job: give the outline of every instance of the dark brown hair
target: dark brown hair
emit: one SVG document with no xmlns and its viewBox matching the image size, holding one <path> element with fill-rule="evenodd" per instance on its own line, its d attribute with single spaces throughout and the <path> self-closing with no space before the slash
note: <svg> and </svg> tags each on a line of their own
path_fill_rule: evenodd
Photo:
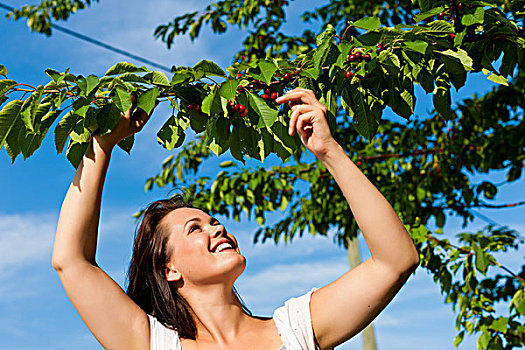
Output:
<svg viewBox="0 0 525 350">
<path fill-rule="evenodd" d="M 166 280 L 165 267 L 169 260 L 171 252 L 168 246 L 169 233 L 164 230 L 160 224 L 161 220 L 172 211 L 179 208 L 193 208 L 201 210 L 209 215 L 207 211 L 193 205 L 191 201 L 185 201 L 181 194 L 177 194 L 167 199 L 158 200 L 150 203 L 142 215 L 142 221 L 135 234 L 132 257 L 127 274 L 128 287 L 126 293 L 133 301 L 147 313 L 158 319 L 162 324 L 171 329 L 176 330 L 181 338 L 196 339 L 196 323 L 192 316 L 193 310 L 189 304 L 173 284 Z M 251 312 L 244 304 L 234 285 L 233 289 L 236 296 L 241 304 L 244 311 L 251 316 Z"/>
</svg>

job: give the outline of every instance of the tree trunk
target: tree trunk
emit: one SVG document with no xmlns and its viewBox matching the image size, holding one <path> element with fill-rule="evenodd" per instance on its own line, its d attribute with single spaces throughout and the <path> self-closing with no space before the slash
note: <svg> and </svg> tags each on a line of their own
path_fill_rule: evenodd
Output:
<svg viewBox="0 0 525 350">
<path fill-rule="evenodd" d="M 356 237 L 352 239 L 348 239 L 348 252 L 349 260 L 351 268 L 357 267 L 361 262 L 358 244 L 357 243 L 357 239 Z M 374 333 L 373 325 L 371 322 L 361 333 L 363 342 L 364 350 L 377 350 Z"/>
</svg>

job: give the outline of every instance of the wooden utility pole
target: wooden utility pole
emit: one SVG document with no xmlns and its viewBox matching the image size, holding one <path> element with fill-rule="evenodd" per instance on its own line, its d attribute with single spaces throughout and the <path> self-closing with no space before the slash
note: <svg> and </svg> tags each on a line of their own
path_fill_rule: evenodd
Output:
<svg viewBox="0 0 525 350">
<path fill-rule="evenodd" d="M 352 239 L 347 239 L 348 245 L 348 252 L 349 260 L 351 268 L 357 267 L 361 262 L 360 254 L 356 236 Z M 365 350 L 377 350 L 374 333 L 373 324 L 371 323 L 361 331 L 364 349 Z"/>
</svg>

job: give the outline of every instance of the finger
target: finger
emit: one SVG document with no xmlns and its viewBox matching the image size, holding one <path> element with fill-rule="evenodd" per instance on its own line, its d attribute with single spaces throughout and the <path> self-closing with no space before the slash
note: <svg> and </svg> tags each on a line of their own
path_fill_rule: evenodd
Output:
<svg viewBox="0 0 525 350">
<path fill-rule="evenodd" d="M 292 113 L 290 117 L 289 134 L 292 135 L 297 128 L 296 123 L 297 125 L 297 118 L 301 115 L 308 112 L 314 112 L 317 108 L 317 107 L 310 105 L 297 105 L 292 107 Z"/>
<path fill-rule="evenodd" d="M 284 95 L 276 99 L 275 102 L 280 104 L 289 101 L 300 101 L 306 104 L 316 105 L 321 103 L 315 98 L 315 96 L 311 94 L 310 94 L 305 91 L 289 91 Z"/>
<path fill-rule="evenodd" d="M 315 113 L 312 111 L 299 115 L 296 127 L 297 127 L 298 133 L 303 137 L 305 137 L 305 134 L 310 131 L 309 130 L 313 129 L 313 121 L 315 118 Z"/>
</svg>

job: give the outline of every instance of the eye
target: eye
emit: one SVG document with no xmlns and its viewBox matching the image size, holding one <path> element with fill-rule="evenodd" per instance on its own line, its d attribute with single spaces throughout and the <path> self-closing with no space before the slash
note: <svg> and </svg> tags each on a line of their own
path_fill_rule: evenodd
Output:
<svg viewBox="0 0 525 350">
<path fill-rule="evenodd" d="M 193 229 L 197 227 L 200 227 L 200 225 L 196 224 L 191 226 L 189 231 L 190 233 L 194 231 Z"/>
</svg>

